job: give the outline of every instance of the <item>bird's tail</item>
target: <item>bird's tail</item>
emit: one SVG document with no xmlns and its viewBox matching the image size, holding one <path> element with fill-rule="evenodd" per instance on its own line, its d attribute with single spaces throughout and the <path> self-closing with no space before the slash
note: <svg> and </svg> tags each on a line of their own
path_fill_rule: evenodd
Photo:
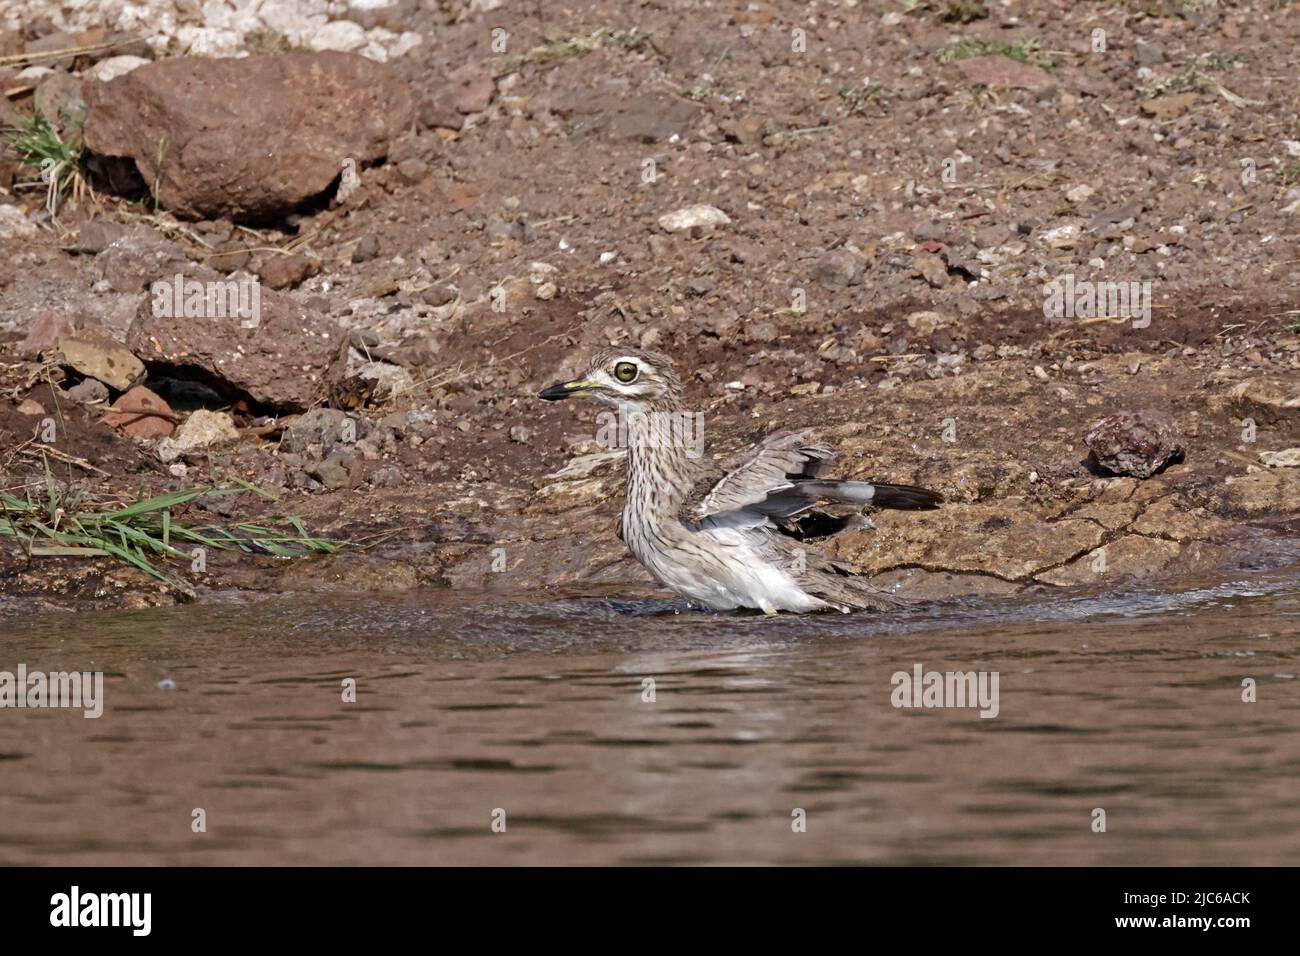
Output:
<svg viewBox="0 0 1300 956">
<path fill-rule="evenodd" d="M 945 500 L 939 493 L 916 486 L 854 481 L 811 480 L 797 483 L 800 492 L 807 496 L 883 508 L 907 510 L 924 510 L 937 508 Z"/>
<path fill-rule="evenodd" d="M 825 570 L 816 570 L 800 580 L 800 584 L 806 592 L 822 600 L 835 609 L 846 613 L 853 610 L 875 610 L 884 611 L 902 608 L 914 602 L 898 596 L 886 589 L 871 584 L 866 577 L 857 575 L 848 569 L 837 565 L 831 565 Z"/>
<path fill-rule="evenodd" d="M 936 508 L 945 501 L 941 494 L 918 486 L 873 483 L 875 494 L 872 502 L 876 507 L 906 510 L 926 510 Z"/>
</svg>

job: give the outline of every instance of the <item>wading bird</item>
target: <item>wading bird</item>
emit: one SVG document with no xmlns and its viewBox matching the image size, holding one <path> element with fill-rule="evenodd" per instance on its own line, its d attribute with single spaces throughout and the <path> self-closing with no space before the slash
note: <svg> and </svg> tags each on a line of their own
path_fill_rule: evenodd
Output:
<svg viewBox="0 0 1300 956">
<path fill-rule="evenodd" d="M 580 378 L 548 387 L 538 397 L 549 401 L 587 396 L 620 408 L 620 427 L 626 427 L 627 479 L 619 533 L 629 550 L 662 586 L 714 611 L 749 607 L 766 613 L 877 608 L 893 603 L 885 592 L 809 547 L 807 540 L 870 523 L 861 513 L 865 506 L 911 510 L 936 508 L 943 500 L 938 493 L 914 486 L 823 478 L 835 455 L 831 448 L 805 442 L 802 433 L 772 434 L 751 449 L 721 464 L 703 460 L 684 437 L 690 433 L 689 415 L 682 405 L 682 387 L 669 359 L 660 353 L 634 348 L 609 348 L 596 355 Z M 845 517 L 817 507 L 824 502 L 853 506 Z"/>
</svg>

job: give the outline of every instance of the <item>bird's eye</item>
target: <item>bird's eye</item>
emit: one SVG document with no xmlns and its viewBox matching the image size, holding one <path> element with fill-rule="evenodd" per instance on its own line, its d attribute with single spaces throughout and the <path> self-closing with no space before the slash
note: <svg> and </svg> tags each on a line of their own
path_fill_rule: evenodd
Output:
<svg viewBox="0 0 1300 956">
<path fill-rule="evenodd" d="M 636 378 L 639 370 L 634 362 L 619 362 L 614 369 L 614 375 L 619 382 L 626 384 L 632 383 Z"/>
</svg>

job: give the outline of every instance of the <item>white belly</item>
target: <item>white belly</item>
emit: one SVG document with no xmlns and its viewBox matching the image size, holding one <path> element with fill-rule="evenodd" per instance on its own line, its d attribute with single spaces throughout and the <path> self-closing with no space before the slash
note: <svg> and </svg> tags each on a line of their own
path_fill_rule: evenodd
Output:
<svg viewBox="0 0 1300 956">
<path fill-rule="evenodd" d="M 700 539 L 694 546 L 666 547 L 654 536 L 628 536 L 628 544 L 631 551 L 661 584 L 691 600 L 715 610 L 729 610 L 739 608 L 801 612 L 825 608 L 825 602 L 806 593 L 789 573 L 754 546 L 754 532 L 727 528 L 713 528 L 696 533 Z"/>
</svg>

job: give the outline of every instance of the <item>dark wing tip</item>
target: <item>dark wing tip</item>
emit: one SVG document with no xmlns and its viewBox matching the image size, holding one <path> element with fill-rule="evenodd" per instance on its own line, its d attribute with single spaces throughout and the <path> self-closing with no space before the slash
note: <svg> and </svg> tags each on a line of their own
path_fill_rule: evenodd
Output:
<svg viewBox="0 0 1300 956">
<path fill-rule="evenodd" d="M 877 507 L 904 510 L 932 510 L 944 503 L 945 499 L 941 494 L 918 486 L 873 483 L 875 491 L 871 504 Z"/>
</svg>

